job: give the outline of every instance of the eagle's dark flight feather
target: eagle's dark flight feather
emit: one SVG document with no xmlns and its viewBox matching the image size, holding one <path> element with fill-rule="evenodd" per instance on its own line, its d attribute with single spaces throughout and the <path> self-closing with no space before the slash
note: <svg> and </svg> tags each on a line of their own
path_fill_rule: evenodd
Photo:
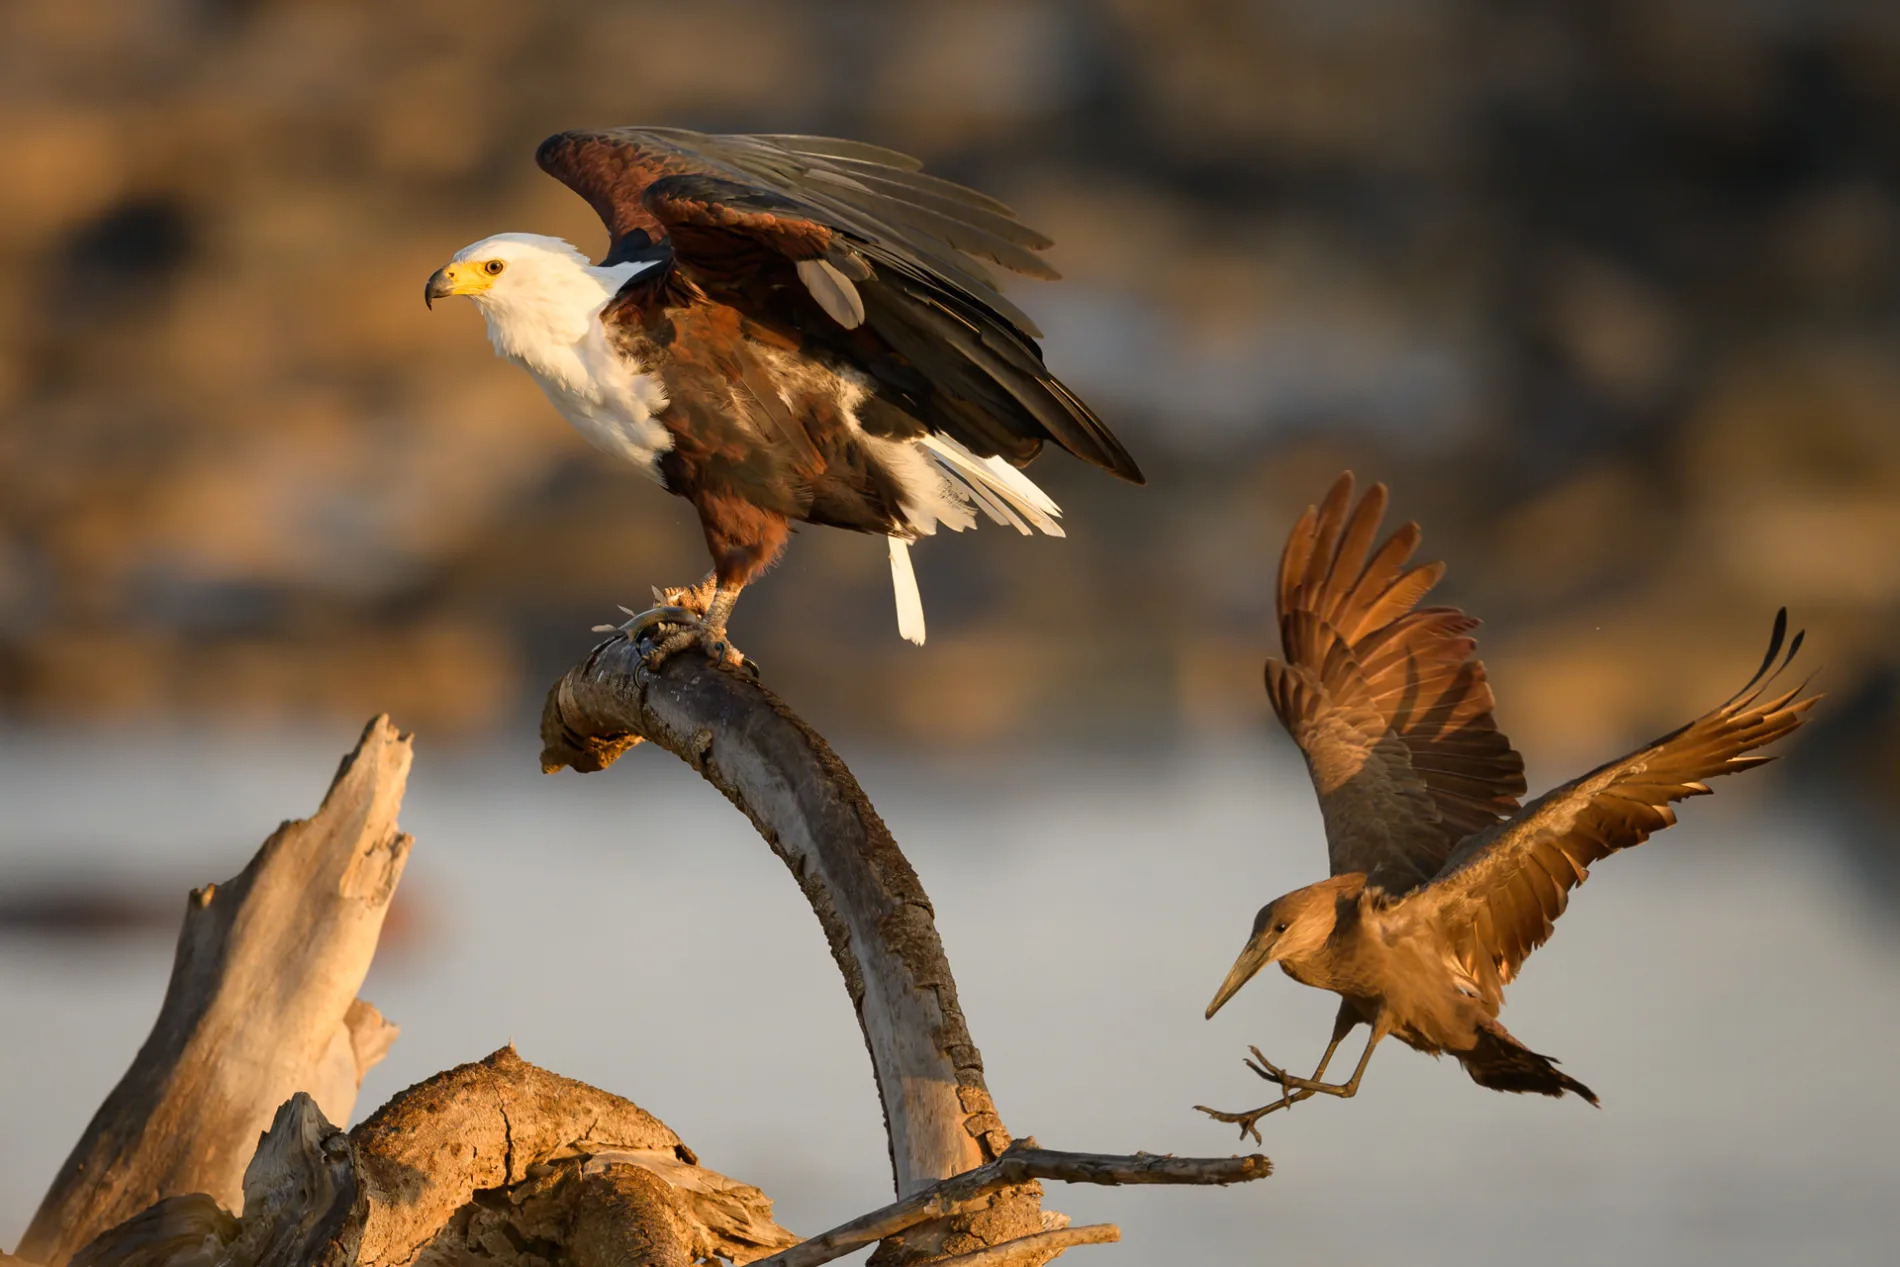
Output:
<svg viewBox="0 0 1900 1267">
<path fill-rule="evenodd" d="M 1050 375 L 1042 360 L 1034 325 L 1001 294 L 979 258 L 1030 276 L 1056 276 L 1035 253 L 1050 244 L 996 200 L 927 174 L 909 157 L 861 142 L 794 136 L 714 136 L 676 129 L 624 128 L 556 134 L 538 149 L 539 165 L 588 200 L 613 238 L 606 262 L 657 259 L 660 265 L 637 276 L 605 316 L 633 324 L 655 303 L 677 304 L 699 296 L 742 314 L 746 330 L 863 373 L 873 387 L 859 414 L 865 430 L 897 437 L 938 431 L 983 457 L 998 455 L 1021 467 L 1048 441 L 1135 483 L 1143 479 L 1131 456 L 1087 406 Z"/>
</svg>

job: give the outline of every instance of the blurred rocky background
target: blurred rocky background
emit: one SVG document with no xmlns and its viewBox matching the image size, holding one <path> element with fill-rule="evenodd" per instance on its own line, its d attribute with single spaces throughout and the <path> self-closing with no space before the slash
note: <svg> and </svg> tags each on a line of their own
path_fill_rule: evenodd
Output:
<svg viewBox="0 0 1900 1267">
<path fill-rule="evenodd" d="M 1805 751 L 1804 795 L 1848 798 L 1875 825 L 1900 796 L 1900 7 L 1880 0 L 1607 0 L 1586 4 L 1384 0 L 1111 0 L 1092 2 L 695 1 L 6 0 L 0 22 L 0 715 L 11 723 L 272 724 L 390 710 L 431 742 L 525 729 L 546 684 L 591 643 L 588 626 L 705 567 L 690 509 L 585 448 L 519 373 L 495 361 L 468 306 L 422 308 L 422 280 L 462 244 L 505 228 L 562 234 L 597 255 L 605 236 L 584 205 L 533 166 L 534 143 L 558 128 L 634 122 L 851 135 L 917 153 L 936 171 L 1002 196 L 1053 237 L 1065 282 L 1014 289 L 1049 332 L 1048 358 L 1114 425 L 1152 477 L 1136 490 L 1053 454 L 1035 472 L 1067 510 L 1068 541 L 1024 540 L 993 528 L 918 551 L 932 640 L 921 652 L 897 639 L 880 543 L 810 531 L 740 608 L 734 635 L 821 728 L 915 746 L 1109 740 L 1261 724 L 1274 562 L 1285 528 L 1343 464 L 1385 481 L 1453 570 L 1441 594 L 1482 614 L 1505 727 L 1546 775 L 1703 709 L 1748 674 L 1781 603 L 1807 628 L 1830 700 Z M 1868 866 L 1894 866 L 1871 826 Z"/>
</svg>

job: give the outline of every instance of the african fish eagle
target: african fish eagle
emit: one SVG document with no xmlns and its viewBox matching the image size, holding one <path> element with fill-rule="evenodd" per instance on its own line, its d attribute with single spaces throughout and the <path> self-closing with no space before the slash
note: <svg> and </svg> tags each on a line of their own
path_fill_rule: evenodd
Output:
<svg viewBox="0 0 1900 1267">
<path fill-rule="evenodd" d="M 724 627 L 741 590 L 781 555 L 793 520 L 887 536 L 900 633 L 921 645 L 926 627 L 907 548 L 919 536 L 974 526 L 978 510 L 999 523 L 1061 537 L 1057 505 L 1020 471 L 1048 442 L 1135 484 L 1144 480 L 1134 461 L 1088 406 L 1045 368 L 1035 325 L 1001 294 L 977 257 L 1033 277 L 1058 276 L 1035 253 L 1052 244 L 993 198 L 923 172 L 917 159 L 858 141 L 786 135 L 709 135 L 664 127 L 557 133 L 539 145 L 537 163 L 589 202 L 608 227 L 611 247 L 598 266 L 560 238 L 508 232 L 468 245 L 427 280 L 425 300 L 467 295 L 483 316 L 496 354 L 526 370 L 576 430 L 695 505 L 712 558 L 713 572 L 697 585 L 674 590 L 623 628 L 655 637 L 654 658 L 699 641 L 714 657 L 732 657 Z"/>
</svg>

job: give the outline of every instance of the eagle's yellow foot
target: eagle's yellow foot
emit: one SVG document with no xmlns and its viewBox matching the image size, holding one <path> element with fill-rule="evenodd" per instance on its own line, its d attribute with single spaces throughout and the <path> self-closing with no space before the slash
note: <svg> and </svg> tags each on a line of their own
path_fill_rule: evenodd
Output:
<svg viewBox="0 0 1900 1267">
<path fill-rule="evenodd" d="M 710 658 L 746 670 L 757 677 L 757 666 L 731 645 L 723 627 L 714 627 L 702 613 L 684 605 L 666 604 L 630 616 L 629 620 L 618 626 L 596 626 L 595 632 L 618 632 L 640 647 L 642 663 L 649 669 L 655 669 L 681 650 L 696 644 L 702 647 Z M 666 591 L 692 597 L 693 590 Z"/>
</svg>

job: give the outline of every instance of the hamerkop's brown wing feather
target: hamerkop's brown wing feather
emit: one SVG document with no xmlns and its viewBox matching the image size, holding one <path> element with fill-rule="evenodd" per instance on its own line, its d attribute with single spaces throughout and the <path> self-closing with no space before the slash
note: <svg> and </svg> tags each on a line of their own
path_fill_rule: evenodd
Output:
<svg viewBox="0 0 1900 1267">
<path fill-rule="evenodd" d="M 1469 634 L 1479 622 L 1450 607 L 1415 607 L 1443 574 L 1443 564 L 1406 568 L 1421 538 L 1416 524 L 1407 524 L 1374 549 L 1387 498 L 1384 486 L 1375 484 L 1353 508 L 1351 472 L 1338 478 L 1321 506 L 1309 510 L 1292 531 L 1281 562 L 1277 605 L 1285 660 L 1267 660 L 1265 685 L 1277 714 L 1306 756 L 1325 819 L 1332 874 L 1363 872 L 1394 895 L 1408 891 L 1438 872 L 1454 844 L 1516 810 L 1525 785 L 1521 759 L 1492 721 L 1493 697 Z"/>
<path fill-rule="evenodd" d="M 1678 730 L 1537 799 L 1512 819 L 1458 847 L 1442 874 L 1406 902 L 1428 904 L 1472 978 L 1495 1004 L 1528 955 L 1547 940 L 1567 903 L 1569 890 L 1587 878 L 1587 866 L 1621 849 L 1634 846 L 1677 820 L 1670 803 L 1711 792 L 1703 780 L 1765 763 L 1773 758 L 1745 755 L 1794 730 L 1819 696 L 1801 696 L 1802 686 L 1764 699 L 1771 684 L 1799 649 L 1802 635 L 1796 635 L 1777 668 L 1787 626 L 1785 608 L 1777 617 L 1767 655 L 1755 676 L 1729 701 Z"/>
</svg>

